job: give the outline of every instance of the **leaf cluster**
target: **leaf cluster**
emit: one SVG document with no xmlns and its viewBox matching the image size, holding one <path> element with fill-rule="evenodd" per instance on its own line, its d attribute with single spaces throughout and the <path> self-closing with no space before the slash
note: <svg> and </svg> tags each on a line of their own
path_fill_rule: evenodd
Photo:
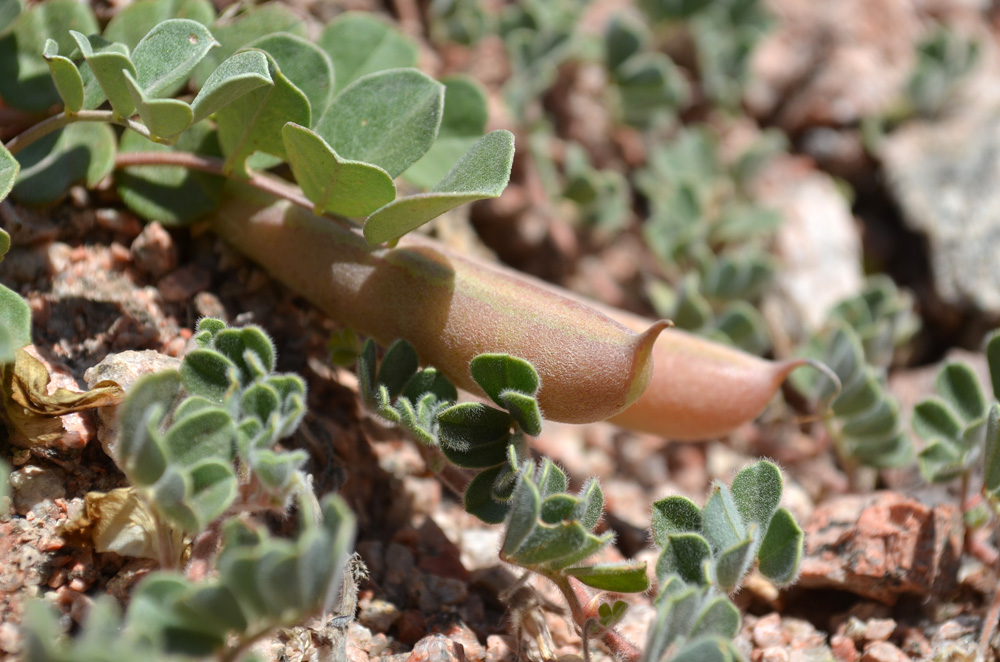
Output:
<svg viewBox="0 0 1000 662">
<path fill-rule="evenodd" d="M 690 36 L 697 65 L 697 74 L 704 96 L 714 102 L 730 108 L 738 108 L 742 94 L 742 88 L 749 76 L 750 56 L 756 44 L 769 29 L 771 21 L 763 2 L 759 0 L 643 0 L 638 4 L 654 25 L 669 25 L 681 27 Z"/>
<path fill-rule="evenodd" d="M 670 57 L 654 48 L 652 32 L 648 26 L 637 17 L 629 14 L 618 14 L 611 19 L 604 33 L 604 54 L 605 64 L 617 95 L 617 109 L 622 120 L 627 124 L 640 128 L 649 127 L 675 118 L 676 113 L 688 105 L 690 96 L 689 86 L 686 79 Z"/>
<path fill-rule="evenodd" d="M 984 466 L 983 491 L 993 503 L 1000 502 L 1000 403 L 996 400 L 1000 392 L 1000 333 L 994 332 L 988 340 L 985 349 L 994 397 L 987 399 L 975 372 L 969 364 L 964 362 L 950 362 L 942 367 L 935 381 L 936 395 L 917 404 L 913 410 L 912 423 L 915 433 L 927 442 L 918 455 L 920 470 L 927 481 L 935 483 L 949 482 L 959 477 L 967 478 L 977 466 Z"/>
<path fill-rule="evenodd" d="M 725 340 L 751 352 L 762 353 L 770 347 L 770 340 L 764 321 L 752 304 L 758 302 L 773 278 L 775 266 L 764 245 L 782 221 L 779 214 L 751 203 L 746 187 L 757 169 L 782 146 L 771 136 L 766 136 L 729 163 L 722 158 L 717 137 L 707 128 L 689 128 L 651 150 L 646 168 L 636 174 L 636 186 L 648 197 L 651 213 L 642 230 L 647 244 L 662 264 L 666 280 L 652 279 L 646 288 L 658 314 L 674 320 L 679 327 Z"/>
<path fill-rule="evenodd" d="M 918 115 L 931 118 L 939 116 L 952 98 L 957 85 L 980 62 L 981 46 L 975 39 L 961 34 L 945 25 L 938 24 L 933 26 L 928 35 L 916 45 L 916 63 L 905 86 L 905 95 L 909 104 Z"/>
<path fill-rule="evenodd" d="M 291 493 L 302 486 L 299 470 L 308 458 L 303 451 L 285 452 L 274 449 L 277 442 L 294 432 L 305 412 L 305 383 L 296 375 L 273 374 L 275 359 L 274 344 L 258 327 L 227 328 L 222 321 L 207 318 L 200 321 L 195 337 L 198 347 L 186 355 L 179 370 L 165 371 L 144 377 L 133 386 L 121 409 L 119 438 L 113 456 L 132 484 L 141 490 L 157 514 L 175 528 L 190 533 L 200 532 L 222 515 L 240 498 L 244 508 L 285 508 Z"/>
<path fill-rule="evenodd" d="M 731 660 L 742 658 L 730 642 L 739 630 L 740 622 L 739 612 L 726 596 L 738 589 L 747 572 L 756 564 L 761 574 L 780 586 L 794 582 L 801 558 L 804 534 L 788 510 L 778 507 L 783 489 L 780 469 L 770 461 L 761 460 L 739 472 L 730 486 L 716 483 L 706 504 L 701 509 L 689 499 L 678 496 L 668 497 L 653 504 L 652 537 L 661 550 L 655 569 L 661 588 L 656 601 L 657 615 L 651 628 L 643 660 Z"/>
<path fill-rule="evenodd" d="M 168 0 L 148 0 L 141 10 L 124 9 L 100 36 L 88 8 L 68 0 L 58 0 L 50 5 L 35 5 L 20 15 L 9 37 L 19 58 L 37 57 L 23 46 L 37 37 L 25 35 L 42 20 L 46 37 L 43 53 L 69 126 L 25 147 L 16 159 L 6 150 L 0 150 L 0 188 L 9 189 L 23 202 L 43 203 L 57 198 L 82 177 L 92 186 L 112 170 L 116 139 L 106 124 L 77 123 L 77 115 L 109 102 L 114 120 L 136 130 L 122 135 L 122 152 L 190 151 L 222 160 L 222 174 L 242 178 L 285 161 L 316 213 L 365 218 L 364 234 L 371 244 L 391 241 L 459 204 L 499 195 L 508 181 L 513 155 L 513 135 L 499 130 L 484 136 L 485 103 L 482 93 L 466 80 L 449 88 L 412 68 L 417 47 L 393 28 L 366 14 L 346 12 L 326 27 L 315 45 L 302 37 L 298 17 L 279 5 L 257 6 L 240 15 L 215 19 L 210 3 L 193 1 L 194 12 L 205 24 L 187 17 L 156 21 L 164 11 L 149 13 L 149 2 L 162 9 Z M 123 198 L 138 214 L 179 224 L 211 209 L 221 194 L 222 179 L 171 168 L 164 180 L 161 167 L 130 168 L 120 186 Z M 444 142 L 427 166 L 419 167 L 414 178 L 431 187 L 429 191 L 398 197 L 394 180 L 432 150 L 439 136 Z M 199 90 L 191 102 L 173 97 L 193 78 Z M 131 39 L 140 23 L 152 21 L 152 27 L 134 46 L 114 38 Z M 56 3 L 76 6 L 65 15 L 46 22 Z M 15 86 L 0 91 L 13 105 L 25 90 Z M 456 109 L 446 118 L 445 89 L 454 91 Z"/>
<path fill-rule="evenodd" d="M 828 365 L 840 384 L 821 373 L 801 371 L 790 376 L 794 385 L 816 405 L 830 408 L 824 421 L 834 440 L 836 450 L 847 464 L 881 468 L 901 466 L 909 462 L 913 454 L 912 440 L 903 428 L 898 402 L 886 387 L 886 371 L 919 328 L 919 321 L 914 313 L 912 295 L 896 286 L 892 280 L 884 276 L 869 277 L 859 294 L 839 302 L 830 311 L 826 330 L 811 338 L 803 349 L 803 353 Z"/>
<path fill-rule="evenodd" d="M 593 532 L 603 514 L 603 494 L 597 481 L 589 478 L 575 495 L 567 492 L 566 474 L 548 459 L 543 459 L 539 466 L 528 460 L 520 466 L 513 492 L 500 554 L 503 560 L 551 578 L 573 577 L 588 586 L 601 590 L 623 593 L 645 591 L 648 587 L 645 562 L 627 562 L 579 565 L 612 542 L 613 534 L 609 531 L 599 534 Z"/>
<path fill-rule="evenodd" d="M 95 601 L 78 635 L 66 640 L 51 608 L 37 600 L 28 604 L 24 621 L 25 659 L 29 661 L 106 662 L 128 659 L 188 659 L 192 656 L 234 654 L 276 627 L 288 627 L 328 610 L 337 596 L 353 542 L 355 519 L 339 496 L 329 496 L 320 504 L 303 500 L 299 518 L 301 530 L 293 540 L 277 539 L 239 519 L 230 519 L 223 527 L 223 548 L 217 560 L 218 575 L 195 583 L 176 571 L 158 571 L 141 580 L 123 616 L 108 595 Z"/>
<path fill-rule="evenodd" d="M 912 440 L 903 427 L 898 401 L 887 389 L 885 368 L 868 363 L 862 342 L 854 328 L 835 318 L 830 329 L 814 338 L 806 349 L 807 353 L 827 365 L 835 375 L 839 384 L 824 374 L 792 375 L 793 382 L 814 403 L 821 407 L 830 406 L 824 421 L 834 440 L 835 447 L 842 460 L 851 466 L 860 465 L 877 468 L 899 467 L 909 462 L 914 454 Z"/>
<path fill-rule="evenodd" d="M 473 402 L 457 403 L 457 389 L 435 368 L 419 369 L 417 353 L 407 341 L 399 340 L 393 343 L 378 363 L 374 342 L 368 339 L 358 359 L 359 395 L 367 408 L 385 421 L 398 426 L 421 443 L 439 448 L 446 459 L 457 467 L 479 471 L 466 488 L 465 509 L 488 523 L 501 523 L 507 515 L 520 461 L 526 454 L 526 436 L 541 433 L 542 419 L 536 397 L 540 385 L 538 375 L 531 364 L 520 358 L 499 354 L 481 354 L 470 362 L 470 371 L 474 379 L 496 406 Z"/>
</svg>

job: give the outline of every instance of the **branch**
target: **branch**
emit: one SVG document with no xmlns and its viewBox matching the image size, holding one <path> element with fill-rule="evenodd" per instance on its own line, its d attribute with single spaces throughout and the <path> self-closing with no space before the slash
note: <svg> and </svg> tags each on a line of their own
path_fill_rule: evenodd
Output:
<svg viewBox="0 0 1000 662">
<path fill-rule="evenodd" d="M 131 129 L 151 140 L 149 130 L 142 124 L 127 118 L 123 119 L 117 118 L 112 111 L 90 110 L 83 110 L 76 113 L 62 112 L 34 125 L 8 142 L 5 147 L 13 155 L 45 136 L 64 127 L 77 122 L 97 122 L 114 124 Z"/>
<path fill-rule="evenodd" d="M 204 156 L 187 152 L 132 152 L 117 154 L 115 160 L 116 168 L 140 166 L 173 166 L 196 170 L 224 177 L 233 178 L 226 170 L 224 160 L 217 157 Z M 278 198 L 310 211 L 316 213 L 315 205 L 304 195 L 300 189 L 275 176 L 251 171 L 249 178 L 243 180 L 251 186 Z M 347 218 L 325 212 L 318 215 L 355 230 L 357 225 Z"/>
</svg>

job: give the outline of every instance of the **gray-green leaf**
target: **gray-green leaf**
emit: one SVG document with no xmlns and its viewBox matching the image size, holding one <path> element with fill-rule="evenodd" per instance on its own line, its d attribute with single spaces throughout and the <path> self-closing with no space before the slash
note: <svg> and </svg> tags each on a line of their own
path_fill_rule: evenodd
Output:
<svg viewBox="0 0 1000 662">
<path fill-rule="evenodd" d="M 341 91 L 313 128 L 342 158 L 374 164 L 382 168 L 394 178 L 423 156 L 434 142 L 440 125 L 444 98 L 444 86 L 416 69 L 394 69 L 364 76 Z"/>
<path fill-rule="evenodd" d="M 331 58 L 335 71 L 336 91 L 340 90 L 365 75 L 389 69 L 412 67 L 417 64 L 418 50 L 417 44 L 391 24 L 366 12 L 345 12 L 327 26 L 317 43 Z"/>
<path fill-rule="evenodd" d="M 143 91 L 151 97 L 170 97 L 182 87 L 198 63 L 218 43 L 206 27 L 196 21 L 188 19 L 171 19 L 158 24 L 141 40 L 132 53 L 131 59 L 137 71 L 137 80 Z"/>
<path fill-rule="evenodd" d="M 320 136 L 305 127 L 290 122 L 282 128 L 282 135 L 289 163 L 297 182 L 309 200 L 314 203 L 316 213 L 328 212 L 350 217 L 367 215 L 393 200 L 396 192 L 392 179 L 386 171 L 375 165 L 341 158 Z"/>
<path fill-rule="evenodd" d="M 482 137 L 453 167 L 446 177 L 427 193 L 408 196 L 395 200 L 372 214 L 365 222 L 364 234 L 369 244 L 373 245 L 394 240 L 445 212 L 467 202 L 498 197 L 508 184 L 514 153 L 514 137 L 509 131 L 497 130 Z"/>
<path fill-rule="evenodd" d="M 45 204 L 56 200 L 66 193 L 71 186 L 82 181 L 89 187 L 94 187 L 113 169 L 115 152 L 115 134 L 108 125 L 92 123 L 74 123 L 31 144 L 19 153 L 21 168 L 12 192 L 12 197 L 25 204 Z"/>
<path fill-rule="evenodd" d="M 74 62 L 66 57 L 58 55 L 58 45 L 53 39 L 48 39 L 45 44 L 43 56 L 48 64 L 53 81 L 68 113 L 77 113 L 83 108 L 84 100 L 84 87 L 82 78 L 79 70 Z"/>
<path fill-rule="evenodd" d="M 223 107 L 255 89 L 272 83 L 268 68 L 267 58 L 262 52 L 253 50 L 235 54 L 221 63 L 210 75 L 192 103 L 192 109 L 194 113 L 193 122 L 197 122 L 213 114 Z"/>
</svg>

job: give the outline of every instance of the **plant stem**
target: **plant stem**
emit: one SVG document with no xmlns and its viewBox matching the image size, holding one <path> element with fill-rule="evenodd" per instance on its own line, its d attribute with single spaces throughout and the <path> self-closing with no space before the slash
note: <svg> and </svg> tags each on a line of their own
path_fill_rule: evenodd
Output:
<svg viewBox="0 0 1000 662">
<path fill-rule="evenodd" d="M 554 573 L 545 576 L 555 584 L 563 595 L 570 608 L 574 620 L 582 631 L 589 625 L 595 615 L 587 614 L 583 604 L 590 599 L 583 586 L 565 575 Z M 642 652 L 613 628 L 605 628 L 601 635 L 601 639 L 609 649 L 616 659 L 625 662 L 636 662 L 641 658 Z"/>
<path fill-rule="evenodd" d="M 133 130 L 147 138 L 151 138 L 147 128 L 143 125 L 130 119 L 118 119 L 112 111 L 88 110 L 82 110 L 77 113 L 71 113 L 62 112 L 34 125 L 8 142 L 5 147 L 13 155 L 45 136 L 68 125 L 78 122 L 99 122 L 119 125 Z"/>
<path fill-rule="evenodd" d="M 138 166 L 173 166 L 196 170 L 228 178 L 233 178 L 225 169 L 225 162 L 222 158 L 199 155 L 187 152 L 134 152 L 130 153 L 117 153 L 114 164 L 118 168 Z M 317 214 L 316 207 L 302 192 L 298 187 L 292 185 L 277 177 L 257 172 L 251 172 L 249 178 L 244 181 L 255 188 L 296 205 Z M 320 211 L 318 214 L 356 230 L 356 224 L 343 217 Z"/>
</svg>

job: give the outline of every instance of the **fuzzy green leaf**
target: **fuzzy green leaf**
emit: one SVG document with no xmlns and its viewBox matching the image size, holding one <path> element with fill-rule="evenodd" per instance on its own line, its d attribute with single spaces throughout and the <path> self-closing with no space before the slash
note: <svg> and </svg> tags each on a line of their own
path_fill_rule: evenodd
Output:
<svg viewBox="0 0 1000 662">
<path fill-rule="evenodd" d="M 752 538 L 748 537 L 732 547 L 719 552 L 714 564 L 715 579 L 719 587 L 726 593 L 730 593 L 738 587 L 753 561 L 753 555 L 754 547 Z"/>
<path fill-rule="evenodd" d="M 996 330 L 989 335 L 985 348 L 985 354 L 989 368 L 991 381 L 994 397 L 1000 399 L 1000 330 Z"/>
<path fill-rule="evenodd" d="M 189 470 L 182 470 L 168 464 L 166 469 L 152 489 L 152 499 L 158 511 L 174 526 L 186 532 L 196 532 L 201 530 L 203 523 L 192 508 L 192 485 L 193 481 Z"/>
<path fill-rule="evenodd" d="M 883 439 L 899 432 L 899 419 L 898 404 L 892 399 L 885 397 L 868 410 L 846 421 L 841 429 L 844 436 L 861 445 L 869 439 Z"/>
<path fill-rule="evenodd" d="M 928 440 L 941 439 L 955 440 L 961 437 L 963 426 L 949 407 L 944 401 L 938 398 L 931 398 L 918 403 L 914 408 L 912 419 L 912 424 L 915 432 L 921 437 Z"/>
<path fill-rule="evenodd" d="M 671 662 L 733 662 L 740 659 L 739 655 L 734 651 L 732 644 L 719 637 L 700 639 L 687 643 L 670 658 Z"/>
<path fill-rule="evenodd" d="M 678 496 L 672 496 L 656 501 L 653 505 L 651 524 L 654 542 L 658 547 L 664 547 L 667 543 L 668 536 L 672 534 L 692 532 L 701 532 L 703 523 L 700 509 L 695 503 L 686 497 Z"/>
<path fill-rule="evenodd" d="M 468 402 L 454 405 L 439 414 L 442 441 L 448 446 L 461 450 L 502 438 L 505 439 L 509 435 L 511 420 L 507 413 L 482 404 Z"/>
<path fill-rule="evenodd" d="M 458 396 L 456 387 L 441 373 L 433 368 L 425 368 L 417 373 L 407 384 L 402 395 L 412 400 L 417 400 L 427 394 L 432 394 L 438 401 L 447 402 L 453 402 L 457 400 Z"/>
<path fill-rule="evenodd" d="M 253 471 L 260 478 L 261 482 L 272 490 L 277 491 L 285 490 L 289 486 L 295 472 L 301 468 L 309 458 L 303 451 L 277 453 L 267 450 L 260 450 L 253 454 Z"/>
<path fill-rule="evenodd" d="M 115 175 L 119 193 L 127 206 L 140 217 L 159 221 L 166 226 L 185 225 L 216 208 L 220 202 L 226 181 L 224 177 L 177 166 L 132 166 L 118 171 Z M 134 131 L 126 130 L 122 135 L 120 149 L 121 153 L 146 152 L 192 152 L 207 156 L 221 156 L 216 132 L 205 124 L 195 124 L 182 133 L 175 144 L 170 146 L 152 142 Z"/>
<path fill-rule="evenodd" d="M 234 392 L 238 385 L 236 365 L 229 359 L 216 351 L 199 348 L 190 352 L 185 356 L 180 372 L 185 389 L 190 393 L 201 396 L 217 404 L 223 404 Z"/>
<path fill-rule="evenodd" d="M 322 50 L 304 38 L 288 33 L 277 33 L 260 38 L 249 44 L 247 48 L 258 49 L 266 52 L 273 57 L 283 75 L 303 93 L 309 101 L 312 121 L 316 122 L 329 106 L 334 94 L 333 66 L 328 55 Z"/>
<path fill-rule="evenodd" d="M 175 421 L 167 431 L 164 440 L 171 463 L 190 466 L 210 458 L 222 458 L 229 460 L 233 459 L 235 435 L 235 425 L 229 413 L 221 408 L 203 408 L 183 419 Z"/>
<path fill-rule="evenodd" d="M 115 134 L 108 125 L 93 123 L 75 123 L 48 135 L 29 145 L 18 154 L 21 167 L 11 196 L 23 204 L 39 205 L 55 201 L 67 193 L 72 185 L 82 182 L 89 187 L 94 187 L 113 170 L 115 151 Z"/>
<path fill-rule="evenodd" d="M 542 502 L 539 518 L 542 522 L 552 525 L 557 524 L 565 520 L 572 520 L 578 500 L 569 494 L 562 493 L 548 496 Z"/>
<path fill-rule="evenodd" d="M 0 95 L 8 105 L 32 112 L 40 112 L 61 101 L 53 81 L 47 64 L 41 55 L 49 38 L 58 44 L 57 52 L 72 54 L 75 44 L 68 31 L 76 30 L 86 34 L 98 32 L 98 24 L 89 6 L 72 0 L 50 0 L 46 2 L 31 5 L 13 21 L 10 31 L 5 33 L 0 27 Z"/>
<path fill-rule="evenodd" d="M 282 137 L 281 129 L 288 121 L 309 127 L 311 119 L 309 103 L 305 95 L 281 73 L 274 59 L 270 55 L 264 54 L 268 61 L 268 73 L 274 85 L 255 88 L 215 112 L 220 145 L 227 158 L 226 169 L 237 172 L 245 171 L 247 158 L 258 151 L 283 159 L 287 158 Z"/>
<path fill-rule="evenodd" d="M 103 37 L 109 41 L 120 42 L 132 49 L 156 26 L 170 19 L 191 19 L 205 26 L 209 25 L 216 16 L 211 3 L 206 0 L 138 0 L 124 6 L 114 14 L 104 31 Z"/>
<path fill-rule="evenodd" d="M 240 328 L 227 328 L 215 334 L 213 341 L 213 348 L 227 357 L 237 366 L 240 382 L 245 386 L 254 380 L 274 370 L 275 364 L 275 348 L 273 342 L 258 326 L 247 326 Z"/>
<path fill-rule="evenodd" d="M 368 13 L 360 12 L 345 12 L 327 26 L 318 40 L 318 44 L 330 57 L 335 69 L 336 92 L 365 75 L 389 69 L 412 67 L 416 65 L 419 51 L 417 44 L 393 25 Z"/>
<path fill-rule="evenodd" d="M 301 16 L 282 3 L 265 3 L 250 6 L 244 11 L 235 15 L 225 14 L 209 27 L 220 46 L 210 51 L 197 66 L 194 72 L 195 87 L 201 88 L 218 65 L 239 50 L 257 39 L 276 33 L 283 32 L 306 37 L 306 23 Z"/>
<path fill-rule="evenodd" d="M 167 412 L 172 408 L 181 386 L 181 377 L 177 371 L 169 370 L 144 377 L 134 384 L 121 408 L 119 421 L 120 431 L 116 449 L 116 460 L 124 471 L 140 485 L 148 485 L 158 480 L 167 461 L 154 436 Z"/>
<path fill-rule="evenodd" d="M 190 629 L 210 633 L 224 633 L 232 631 L 243 632 L 248 626 L 248 621 L 237 599 L 227 586 L 214 584 L 194 585 L 187 588 L 184 593 L 172 606 L 182 623 Z"/>
<path fill-rule="evenodd" d="M 621 622 L 628 608 L 628 603 L 621 600 L 616 600 L 613 605 L 606 603 L 601 603 L 598 609 L 599 619 L 600 624 L 604 627 L 612 627 Z"/>
<path fill-rule="evenodd" d="M 171 96 L 181 88 L 196 66 L 212 47 L 219 45 L 208 29 L 196 20 L 177 18 L 158 23 L 136 46 L 130 57 L 137 71 L 136 79 L 141 89 L 151 98 Z"/>
<path fill-rule="evenodd" d="M 0 284 L 0 363 L 9 363 L 14 361 L 16 351 L 31 342 L 31 312 L 29 304 L 14 291 Z"/>
<path fill-rule="evenodd" d="M 280 404 L 279 396 L 276 390 L 264 382 L 256 382 L 247 388 L 243 393 L 240 404 L 241 411 L 258 419 L 262 425 L 267 425 L 272 416 L 278 415 Z"/>
<path fill-rule="evenodd" d="M 776 511 L 771 520 L 757 554 L 760 572 L 775 584 L 784 585 L 791 583 L 797 575 L 803 549 L 804 533 L 788 510 L 783 508 Z"/>
<path fill-rule="evenodd" d="M 509 474 L 511 468 L 503 464 L 479 472 L 469 483 L 463 498 L 464 507 L 466 511 L 488 524 L 500 524 L 507 518 L 511 502 L 497 499 L 496 486 L 498 481 Z"/>
<path fill-rule="evenodd" d="M 596 479 L 592 478 L 587 480 L 580 490 L 579 495 L 579 501 L 577 512 L 573 514 L 587 530 L 593 530 L 599 522 L 603 513 L 603 493 L 599 483 Z"/>
<path fill-rule="evenodd" d="M 739 632 L 741 619 L 739 609 L 729 600 L 723 596 L 715 596 L 703 607 L 688 635 L 691 640 L 704 636 L 717 636 L 727 639 L 734 639 Z"/>
<path fill-rule="evenodd" d="M 184 131 L 192 123 L 193 115 L 191 107 L 185 102 L 175 99 L 157 99 L 147 96 L 130 73 L 126 70 L 122 72 L 125 78 L 126 86 L 138 113 L 154 138 L 172 138 Z"/>
<path fill-rule="evenodd" d="M 564 570 L 565 574 L 572 575 L 588 586 L 600 590 L 618 593 L 637 593 L 646 591 L 649 587 L 645 561 L 627 561 L 619 563 L 608 563 L 586 566 L 568 568 Z"/>
<path fill-rule="evenodd" d="M 90 70 L 109 101 L 116 115 L 120 118 L 128 118 L 134 114 L 135 108 L 123 76 L 123 70 L 135 75 L 136 70 L 129 56 L 128 49 L 122 44 L 110 42 L 96 35 L 88 36 L 76 31 L 70 31 L 72 36 L 90 68 Z"/>
<path fill-rule="evenodd" d="M 535 397 L 517 390 L 508 389 L 500 392 L 497 403 L 504 407 L 514 419 L 522 430 L 530 435 L 536 436 L 540 434 L 542 429 L 542 415 Z"/>
<path fill-rule="evenodd" d="M 648 42 L 651 36 L 647 27 L 636 18 L 628 14 L 618 13 L 611 17 L 604 34 L 605 56 L 605 61 L 609 70 L 614 71 L 628 59 L 642 50 Z"/>
<path fill-rule="evenodd" d="M 937 376 L 936 385 L 938 391 L 946 402 L 967 422 L 980 418 L 985 415 L 987 407 L 985 399 L 975 372 L 967 363 L 948 363 Z"/>
<path fill-rule="evenodd" d="M 388 389 L 390 398 L 395 398 L 400 394 L 407 383 L 416 373 L 419 365 L 417 354 L 412 345 L 404 340 L 396 340 L 387 350 L 380 365 L 376 379 L 376 383 L 383 385 Z"/>
<path fill-rule="evenodd" d="M 290 122 L 282 128 L 282 135 L 289 162 L 297 182 L 309 200 L 315 204 L 314 211 L 318 214 L 325 211 L 345 216 L 365 216 L 393 200 L 396 194 L 395 186 L 389 174 L 379 167 L 371 164 L 343 159 L 318 135 L 305 127 Z"/>
<path fill-rule="evenodd" d="M 45 44 L 43 56 L 47 63 L 54 83 L 67 112 L 72 113 L 78 112 L 83 108 L 84 100 L 84 87 L 82 78 L 79 70 L 74 62 L 68 58 L 58 54 L 58 45 L 53 39 L 48 39 Z"/>
<path fill-rule="evenodd" d="M 210 523 L 222 515 L 233 502 L 239 490 L 235 473 L 229 461 L 224 462 L 216 459 L 211 459 L 197 465 L 191 469 L 191 494 L 187 503 L 199 521 L 198 529 L 203 530 Z"/>
<path fill-rule="evenodd" d="M 514 146 L 514 135 L 504 130 L 496 130 L 484 136 L 471 147 L 436 186 L 428 192 L 400 198 L 375 211 L 366 221 L 364 227 L 365 238 L 372 245 L 394 240 L 449 210 L 467 202 L 498 197 L 507 185 L 513 160 Z"/>
<path fill-rule="evenodd" d="M 504 354 L 487 354 L 479 354 L 471 360 L 469 367 L 471 375 L 476 382 L 497 405 L 504 406 L 501 400 L 503 391 L 514 390 L 530 395 L 536 395 L 540 384 L 537 373 L 532 365 L 524 359 Z"/>
<path fill-rule="evenodd" d="M 994 403 L 989 408 L 985 438 L 983 490 L 994 504 L 1000 499 L 1000 404 Z"/>
<path fill-rule="evenodd" d="M 445 86 L 445 99 L 441 125 L 435 142 L 423 157 L 406 170 L 404 177 L 419 188 L 427 189 L 446 176 L 449 170 L 476 141 L 484 134 L 488 117 L 486 93 L 475 80 L 463 75 L 440 79 Z"/>
<path fill-rule="evenodd" d="M 705 585 L 708 579 L 705 575 L 704 563 L 712 558 L 712 552 L 711 547 L 706 539 L 697 533 L 681 533 L 668 536 L 666 543 L 662 548 L 656 567 L 656 574 L 661 583 L 670 575 L 674 574 L 690 584 Z"/>
<path fill-rule="evenodd" d="M 883 389 L 873 368 L 869 367 L 855 375 L 852 381 L 844 383 L 842 391 L 833 404 L 834 413 L 838 416 L 847 417 L 856 415 L 871 407 L 879 398 L 883 397 Z"/>
<path fill-rule="evenodd" d="M 918 462 L 922 474 L 927 481 L 933 483 L 947 483 L 957 478 L 968 471 L 963 455 L 954 444 L 938 439 L 930 443 L 922 449 L 918 455 Z"/>
<path fill-rule="evenodd" d="M 251 50 L 235 54 L 221 63 L 208 78 L 191 104 L 193 112 L 193 123 L 198 122 L 246 94 L 260 87 L 272 84 L 266 56 L 261 51 Z"/>
<path fill-rule="evenodd" d="M 501 556 L 508 557 L 514 555 L 536 527 L 541 507 L 541 498 L 537 488 L 531 480 L 532 467 L 529 463 L 522 470 L 517 482 L 511 503 L 508 524 L 501 552 Z"/>
<path fill-rule="evenodd" d="M 715 550 L 719 551 L 731 548 L 741 542 L 747 537 L 748 533 L 741 514 L 728 487 L 717 483 L 702 512 L 704 534 Z"/>
<path fill-rule="evenodd" d="M 570 558 L 569 564 L 577 562 L 581 554 L 588 556 L 601 545 L 594 543 L 595 537 L 590 534 L 577 521 L 552 528 L 539 526 L 534 529 L 531 534 L 514 553 L 508 556 L 508 560 L 524 567 L 529 567 L 547 564 L 558 564 L 562 559 Z"/>
<path fill-rule="evenodd" d="M 776 510 L 781 497 L 783 488 L 781 472 L 775 464 L 765 460 L 761 460 L 741 470 L 733 480 L 731 486 L 732 496 L 745 523 L 752 522 L 765 527 Z"/>
<path fill-rule="evenodd" d="M 377 165 L 395 178 L 426 153 L 435 140 L 442 116 L 444 93 L 444 86 L 416 69 L 394 69 L 364 76 L 341 91 L 313 128 L 341 158 Z"/>
<path fill-rule="evenodd" d="M 20 165 L 17 159 L 0 143 L 0 201 L 6 198 L 13 187 L 18 175 L 20 169 Z"/>
<path fill-rule="evenodd" d="M 442 450 L 447 458 L 456 465 L 466 468 L 486 468 L 498 465 L 505 461 L 510 440 L 510 428 L 513 422 L 508 413 L 477 403 L 461 403 L 447 408 L 438 415 L 439 433 Z"/>
<path fill-rule="evenodd" d="M 0 27 L 0 37 L 14 28 L 15 21 L 24 9 L 23 4 L 23 0 L 0 0 Z"/>
</svg>

